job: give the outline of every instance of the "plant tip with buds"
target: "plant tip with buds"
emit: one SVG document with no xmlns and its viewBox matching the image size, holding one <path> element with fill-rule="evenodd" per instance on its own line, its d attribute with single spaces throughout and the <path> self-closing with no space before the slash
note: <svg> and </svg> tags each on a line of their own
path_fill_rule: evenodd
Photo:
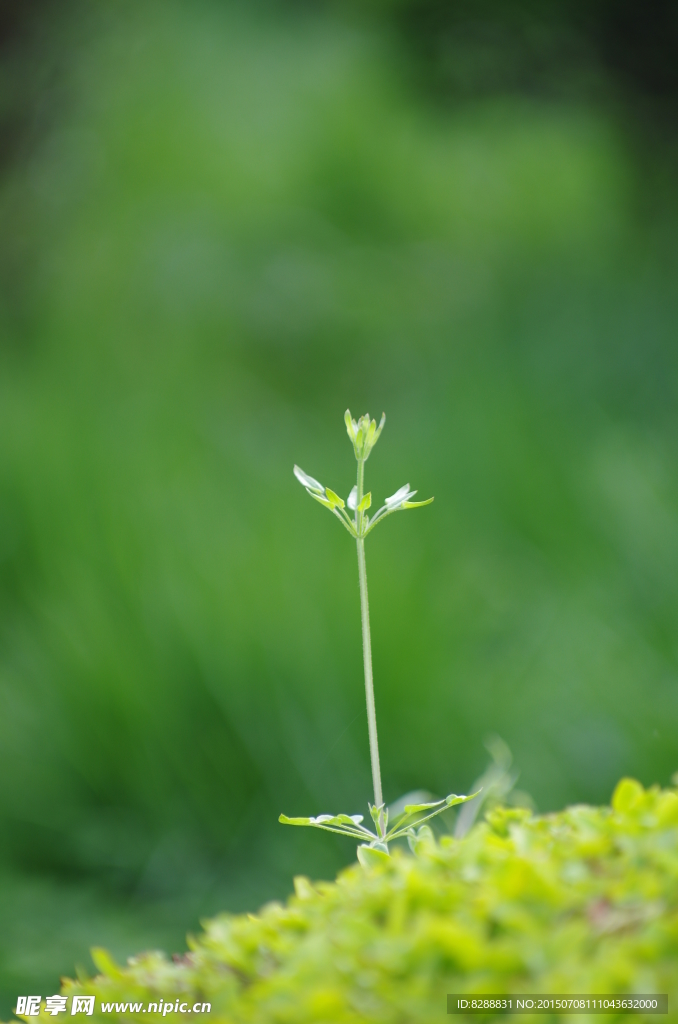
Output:
<svg viewBox="0 0 678 1024">
<path fill-rule="evenodd" d="M 370 418 L 368 413 L 364 415 L 357 421 L 353 420 L 349 410 L 347 409 L 344 417 L 349 437 L 353 443 L 356 459 L 365 462 L 378 439 L 385 423 L 385 413 L 383 413 L 378 427 L 375 420 Z"/>
</svg>

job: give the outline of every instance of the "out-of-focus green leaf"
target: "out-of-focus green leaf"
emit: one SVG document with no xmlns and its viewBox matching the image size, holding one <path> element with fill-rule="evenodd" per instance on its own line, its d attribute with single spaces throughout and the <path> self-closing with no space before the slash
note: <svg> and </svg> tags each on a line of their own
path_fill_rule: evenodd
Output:
<svg viewBox="0 0 678 1024">
<path fill-rule="evenodd" d="M 295 876 L 293 881 L 295 894 L 299 900 L 308 900 L 316 898 L 318 896 L 318 892 L 307 877 L 303 876 Z"/>
<path fill-rule="evenodd" d="M 105 949 L 98 947 L 93 947 L 90 952 L 91 957 L 96 967 L 105 977 L 115 980 L 123 977 L 123 969 L 115 961 L 109 952 Z"/>
<path fill-rule="evenodd" d="M 388 862 L 390 858 L 388 853 L 385 849 L 378 846 L 374 846 L 360 845 L 357 850 L 357 854 L 358 860 L 362 867 L 369 871 L 375 868 L 384 867 Z"/>
<path fill-rule="evenodd" d="M 639 805 L 642 801 L 644 793 L 642 787 L 638 781 L 628 778 L 623 778 L 617 785 L 613 794 L 612 801 L 612 806 L 615 811 L 624 812 L 629 812 Z"/>
<path fill-rule="evenodd" d="M 435 840 L 433 832 L 429 825 L 424 824 L 417 829 L 413 828 L 407 831 L 407 839 L 410 850 L 416 855 L 420 855 L 423 844 L 433 843 Z"/>
</svg>

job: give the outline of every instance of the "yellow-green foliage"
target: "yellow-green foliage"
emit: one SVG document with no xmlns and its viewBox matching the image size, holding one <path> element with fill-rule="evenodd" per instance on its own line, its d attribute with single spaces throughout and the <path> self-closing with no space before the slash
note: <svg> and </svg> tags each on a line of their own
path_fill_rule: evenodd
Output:
<svg viewBox="0 0 678 1024">
<path fill-rule="evenodd" d="M 400 850 L 366 870 L 356 863 L 341 873 L 336 882 L 311 884 L 305 877 L 295 880 L 296 893 L 284 906 L 273 902 L 256 915 L 224 915 L 206 923 L 204 933 L 190 940 L 190 953 L 178 963 L 158 953 L 143 954 L 120 969 L 103 953 L 94 954 L 101 974 L 92 980 L 65 983 L 64 993 L 95 993 L 99 1013 L 101 1000 L 123 1002 L 182 998 L 189 1002 L 210 1001 L 212 1021 L 307 1024 L 363 1022 L 427 1022 L 444 1019 L 447 992 L 611 992 L 678 992 L 678 794 L 655 787 L 647 791 L 628 778 L 617 785 L 611 807 L 574 806 L 560 813 L 534 817 L 524 809 L 497 808 L 464 839 L 421 840 L 415 856 Z"/>
</svg>

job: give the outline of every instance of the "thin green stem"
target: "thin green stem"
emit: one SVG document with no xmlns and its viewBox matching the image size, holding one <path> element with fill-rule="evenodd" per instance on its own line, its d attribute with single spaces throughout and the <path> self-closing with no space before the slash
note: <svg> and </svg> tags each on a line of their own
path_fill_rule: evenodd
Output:
<svg viewBox="0 0 678 1024">
<path fill-rule="evenodd" d="M 357 546 L 361 607 L 361 614 L 365 684 L 369 739 L 375 806 L 381 808 L 383 803 L 373 682 L 368 596 L 364 543 L 362 535 L 363 512 L 356 512 Z M 359 505 L 363 496 L 364 472 L 364 463 L 362 459 L 358 461 L 357 488 L 357 504 Z M 382 838 L 385 832 L 385 822 L 382 810 L 378 819 L 378 837 Z"/>
<path fill-rule="evenodd" d="M 315 824 L 311 827 L 314 827 L 342 835 L 347 835 L 359 839 L 364 840 L 369 837 L 372 841 L 376 838 L 374 834 L 367 831 L 364 832 L 354 831 L 347 828 L 335 827 L 323 824 Z"/>
<path fill-rule="evenodd" d="M 332 511 L 342 524 L 353 537 L 356 536 L 353 523 L 345 512 L 345 511 L 337 507 L 335 507 Z"/>
<path fill-rule="evenodd" d="M 396 508 L 388 509 L 384 505 L 374 516 L 364 533 L 364 537 L 368 535 L 376 525 L 389 515 L 395 512 L 402 510 L 401 506 L 397 506 Z"/>
</svg>

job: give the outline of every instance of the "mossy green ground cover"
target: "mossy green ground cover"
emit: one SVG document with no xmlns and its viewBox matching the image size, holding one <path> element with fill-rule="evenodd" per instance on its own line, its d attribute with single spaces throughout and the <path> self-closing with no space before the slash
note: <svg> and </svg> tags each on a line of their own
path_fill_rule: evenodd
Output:
<svg viewBox="0 0 678 1024">
<path fill-rule="evenodd" d="M 295 879 L 296 894 L 285 903 L 270 903 L 256 915 L 223 915 L 205 923 L 203 933 L 189 940 L 189 954 L 171 959 L 159 952 L 144 953 L 121 968 L 102 950 L 94 953 L 98 977 L 65 982 L 64 993 L 96 994 L 96 1013 L 104 1002 L 210 1001 L 212 1021 L 300 1024 L 376 1022 L 426 1022 L 443 1019 L 448 992 L 669 993 L 669 1001 L 678 989 L 678 794 L 673 790 L 648 789 L 627 778 L 617 785 L 610 807 L 573 806 L 560 813 L 536 816 L 523 809 L 496 808 L 463 839 L 422 840 L 413 855 L 400 850 L 367 870 L 356 863 L 340 873 L 335 883 Z M 150 1019 L 127 1011 L 101 1014 L 104 1019 Z"/>
</svg>

